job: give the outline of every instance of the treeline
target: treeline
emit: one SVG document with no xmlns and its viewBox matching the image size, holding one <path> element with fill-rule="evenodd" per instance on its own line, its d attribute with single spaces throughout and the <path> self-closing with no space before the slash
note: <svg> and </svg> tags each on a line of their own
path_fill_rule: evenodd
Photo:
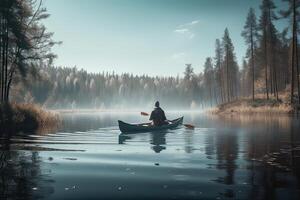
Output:
<svg viewBox="0 0 300 200">
<path fill-rule="evenodd" d="M 278 9 L 272 0 L 262 0 L 260 7 L 260 15 L 257 20 L 255 9 L 250 8 L 246 20 L 244 28 L 241 34 L 244 38 L 248 48 L 240 72 L 238 69 L 233 46 L 227 28 L 221 41 L 216 39 L 216 47 L 214 61 L 212 65 L 212 59 L 208 58 L 206 62 L 204 75 L 209 93 L 210 101 L 221 103 L 228 102 L 237 98 L 237 96 L 252 97 L 253 101 L 258 95 L 261 99 L 262 94 L 267 99 L 274 99 L 281 101 L 279 93 L 288 95 L 291 104 L 299 104 L 300 100 L 299 74 L 298 31 L 299 33 L 298 25 L 300 17 L 299 12 L 300 0 L 283 0 L 287 5 L 287 10 L 282 10 Z M 290 24 L 281 31 L 276 28 L 275 22 L 279 20 L 288 20 Z M 212 91 L 217 91 L 215 97 Z"/>
<path fill-rule="evenodd" d="M 169 108 L 200 108 L 206 106 L 211 102 L 207 102 L 205 97 L 204 80 L 203 74 L 195 74 L 191 65 L 187 65 L 183 77 L 151 77 L 146 75 L 138 76 L 126 73 L 122 74 L 108 73 L 87 73 L 84 69 L 78 70 L 76 67 L 72 68 L 54 67 L 46 65 L 40 69 L 39 74 L 34 83 L 29 75 L 25 83 L 21 82 L 14 87 L 12 95 L 15 102 L 21 102 L 38 103 L 49 108 L 132 108 L 150 106 L 152 107 L 156 100 L 160 100 L 163 105 Z"/>
</svg>

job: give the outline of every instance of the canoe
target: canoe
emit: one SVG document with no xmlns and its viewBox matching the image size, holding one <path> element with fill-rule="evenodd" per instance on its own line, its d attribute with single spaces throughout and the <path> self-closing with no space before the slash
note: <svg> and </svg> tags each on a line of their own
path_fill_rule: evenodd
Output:
<svg viewBox="0 0 300 200">
<path fill-rule="evenodd" d="M 134 124 L 129 124 L 119 120 L 118 122 L 120 131 L 123 133 L 130 133 L 149 132 L 158 131 L 162 130 L 171 129 L 178 127 L 180 125 L 182 125 L 183 119 L 183 117 L 180 118 L 172 120 L 169 121 L 169 124 L 164 125 L 160 126 L 154 126 L 150 123 Z"/>
</svg>

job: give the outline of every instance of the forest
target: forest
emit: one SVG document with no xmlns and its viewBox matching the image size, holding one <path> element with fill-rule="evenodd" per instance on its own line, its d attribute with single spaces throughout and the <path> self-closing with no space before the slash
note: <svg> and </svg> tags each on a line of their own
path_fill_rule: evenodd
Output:
<svg viewBox="0 0 300 200">
<path fill-rule="evenodd" d="M 51 47 L 62 43 L 51 40 L 53 33 L 47 31 L 41 21 L 49 16 L 46 9 L 42 7 L 42 1 L 38 4 L 32 0 L 21 1 L 17 0 L 3 0 L 1 4 L 0 48 L 1 74 L 0 78 L 1 88 L 1 102 L 17 102 L 35 103 L 48 108 L 96 108 L 100 109 L 109 108 L 126 108 L 151 106 L 156 99 L 167 103 L 169 108 L 185 108 L 200 109 L 230 102 L 241 98 L 275 100 L 279 102 L 286 101 L 290 104 L 299 104 L 299 71 L 298 34 L 299 10 L 300 2 L 295 0 L 283 0 L 287 5 L 285 10 L 277 8 L 272 0 L 262 0 L 259 10 L 249 9 L 244 28 L 241 33 L 248 48 L 242 66 L 239 66 L 235 53 L 234 45 L 230 36 L 230 31 L 225 27 L 223 35 L 215 41 L 215 54 L 208 57 L 203 65 L 204 71 L 198 74 L 194 72 L 194 67 L 191 63 L 183 67 L 183 73 L 175 77 L 151 77 L 147 75 L 136 75 L 128 73 L 118 74 L 113 72 L 89 73 L 83 69 L 79 69 L 75 67 L 54 66 L 53 61 L 56 55 L 51 52 Z M 282 30 L 275 27 L 278 20 L 289 20 L 289 25 Z"/>
</svg>

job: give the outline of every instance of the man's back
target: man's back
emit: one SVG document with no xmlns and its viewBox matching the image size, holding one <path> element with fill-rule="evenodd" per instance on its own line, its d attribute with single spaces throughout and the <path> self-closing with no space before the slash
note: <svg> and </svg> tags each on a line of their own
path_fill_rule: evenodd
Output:
<svg viewBox="0 0 300 200">
<path fill-rule="evenodd" d="M 150 119 L 151 120 L 152 120 L 155 126 L 160 126 L 164 124 L 166 119 L 166 117 L 164 111 L 159 107 L 158 107 L 154 109 L 151 114 Z"/>
</svg>

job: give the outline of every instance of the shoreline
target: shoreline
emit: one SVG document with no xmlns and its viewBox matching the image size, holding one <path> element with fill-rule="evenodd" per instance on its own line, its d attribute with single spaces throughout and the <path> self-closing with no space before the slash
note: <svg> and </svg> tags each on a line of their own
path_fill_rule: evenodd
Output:
<svg viewBox="0 0 300 200">
<path fill-rule="evenodd" d="M 300 111 L 299 110 L 299 106 L 294 106 L 286 102 L 274 100 L 274 99 L 267 100 L 265 99 L 260 99 L 258 98 L 253 101 L 252 99 L 248 99 L 244 98 L 244 99 L 235 100 L 231 102 L 221 104 L 212 109 L 208 110 L 208 113 L 218 115 L 236 115 L 269 114 L 282 114 L 291 115 L 295 114 Z"/>
<path fill-rule="evenodd" d="M 61 114 L 65 114 L 80 113 L 84 114 L 85 113 L 139 113 L 144 112 L 146 111 L 150 113 L 152 111 L 151 107 L 150 109 L 111 109 L 47 109 L 47 110 Z M 183 113 L 187 112 L 192 113 L 205 113 L 206 111 L 205 109 L 193 110 L 186 110 L 188 109 L 182 110 L 172 110 L 164 109 L 169 113 L 174 113 L 179 112 Z"/>
<path fill-rule="evenodd" d="M 59 113 L 42 108 L 35 104 L 0 104 L 0 130 L 2 131 L 2 135 L 9 135 L 14 134 L 20 132 L 35 132 L 42 129 L 52 129 L 59 126 L 61 121 Z"/>
</svg>

